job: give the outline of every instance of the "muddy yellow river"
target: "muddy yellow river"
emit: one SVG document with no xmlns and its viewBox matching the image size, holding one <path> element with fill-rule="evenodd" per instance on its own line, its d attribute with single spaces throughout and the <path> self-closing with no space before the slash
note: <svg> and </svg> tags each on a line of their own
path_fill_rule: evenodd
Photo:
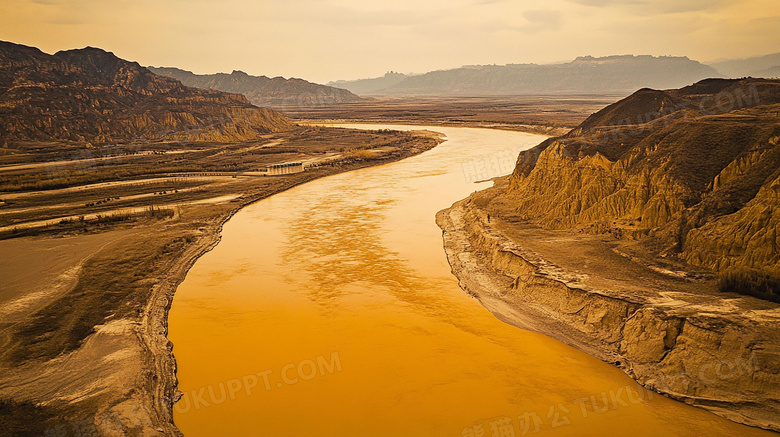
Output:
<svg viewBox="0 0 780 437">
<path fill-rule="evenodd" d="M 188 436 L 358 436 L 362 437 L 463 436 L 509 437 L 527 435 L 574 436 L 746 436 L 766 434 L 641 389 L 620 370 L 550 338 L 504 324 L 464 293 L 451 273 L 444 254 L 440 230 L 434 222 L 434 214 L 485 185 L 474 181 L 510 172 L 518 151 L 539 143 L 543 137 L 495 130 L 430 127 L 447 135 L 447 141 L 429 152 L 392 164 L 324 178 L 271 197 L 242 210 L 225 225 L 219 245 L 197 261 L 176 293 L 169 320 L 169 332 L 178 366 L 179 388 L 184 394 L 174 411 L 175 423 Z"/>
</svg>

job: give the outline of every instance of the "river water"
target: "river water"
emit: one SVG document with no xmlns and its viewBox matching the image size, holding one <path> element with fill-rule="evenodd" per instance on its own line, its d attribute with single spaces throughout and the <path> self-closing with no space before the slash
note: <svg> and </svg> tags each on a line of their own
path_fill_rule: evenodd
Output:
<svg viewBox="0 0 780 437">
<path fill-rule="evenodd" d="M 643 390 L 620 370 L 550 338 L 503 324 L 460 289 L 446 261 L 435 213 L 487 184 L 473 181 L 511 171 L 518 151 L 539 143 L 544 137 L 514 132 L 467 128 L 427 127 L 447 135 L 448 141 L 426 153 L 394 163 L 319 179 L 248 206 L 225 224 L 220 245 L 197 261 L 176 293 L 169 319 L 169 338 L 173 341 L 182 398 L 173 411 L 175 423 L 188 436 L 358 436 L 362 437 L 465 436 L 745 436 L 769 434 L 733 423 L 709 413 Z"/>
</svg>

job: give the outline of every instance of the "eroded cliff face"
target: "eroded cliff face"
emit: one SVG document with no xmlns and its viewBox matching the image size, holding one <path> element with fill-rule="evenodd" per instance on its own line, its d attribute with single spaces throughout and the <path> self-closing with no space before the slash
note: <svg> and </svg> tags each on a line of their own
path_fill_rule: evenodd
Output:
<svg viewBox="0 0 780 437">
<path fill-rule="evenodd" d="M 777 211 L 780 205 L 777 194 L 780 170 L 780 81 L 750 80 L 741 81 L 711 80 L 680 90 L 664 91 L 644 90 L 595 114 L 567 135 L 549 140 L 521 154 L 507 190 L 495 201 L 505 206 L 507 213 L 529 220 L 548 229 L 575 229 L 591 233 L 610 233 L 619 238 L 652 237 L 660 255 L 678 255 L 692 263 L 717 270 L 739 267 L 780 269 L 777 247 Z"/>
<path fill-rule="evenodd" d="M 641 152 L 637 152 L 623 160 L 611 161 L 599 153 L 589 156 L 575 157 L 569 156 L 563 143 L 555 141 L 541 153 L 533 170 L 526 176 L 519 174 L 513 175 L 509 196 L 519 194 L 512 200 L 517 211 L 525 218 L 531 218 L 551 229 L 566 229 L 574 226 L 602 230 L 601 225 L 608 224 L 606 228 L 646 232 L 667 223 L 685 209 L 683 199 L 691 197 L 690 189 L 671 178 L 662 167 L 648 168 L 641 171 L 630 171 L 629 168 Z M 609 226 L 611 222 L 619 219 L 621 226 Z"/>
<path fill-rule="evenodd" d="M 780 431 L 780 321 L 780 306 L 748 297 L 740 297 L 716 292 L 711 280 L 687 282 L 661 275 L 633 264 L 631 260 L 618 256 L 622 261 L 610 261 L 613 268 L 608 271 L 583 267 L 593 257 L 587 253 L 596 249 L 601 242 L 598 237 L 542 230 L 494 218 L 488 223 L 487 213 L 468 198 L 437 214 L 437 222 L 444 232 L 445 249 L 450 263 L 463 288 L 476 297 L 500 318 L 518 326 L 546 334 L 620 367 L 640 383 L 660 393 L 712 411 L 737 422 Z M 554 254 L 532 249 L 534 240 L 574 238 L 589 248 L 581 254 L 582 260 L 573 264 L 558 263 Z M 516 234 L 511 237 L 506 233 L 509 228 Z"/>
<path fill-rule="evenodd" d="M 755 197 L 736 213 L 716 218 L 702 226 L 691 230 L 686 237 L 682 257 L 692 264 L 704 266 L 719 270 L 725 270 L 732 267 L 744 265 L 756 268 L 767 266 L 776 268 L 780 263 L 778 228 L 780 224 L 780 176 L 763 185 Z M 722 178 L 726 178 L 730 175 L 726 173 Z"/>
<path fill-rule="evenodd" d="M 66 141 L 100 143 L 135 141 L 173 140 L 194 142 L 207 141 L 215 142 L 252 140 L 263 134 L 291 129 L 292 125 L 287 117 L 268 109 L 255 107 L 242 95 L 186 87 L 176 80 L 155 75 L 136 63 L 125 61 L 103 50 L 91 48 L 46 54 L 34 48 L 0 42 L 0 141 Z"/>
</svg>

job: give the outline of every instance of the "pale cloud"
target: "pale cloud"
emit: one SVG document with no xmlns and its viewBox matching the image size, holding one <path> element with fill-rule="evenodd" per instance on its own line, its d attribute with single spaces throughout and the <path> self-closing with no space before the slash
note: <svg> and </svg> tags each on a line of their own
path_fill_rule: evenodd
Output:
<svg viewBox="0 0 780 437">
<path fill-rule="evenodd" d="M 574 3 L 601 8 L 629 8 L 636 12 L 640 12 L 646 15 L 664 14 L 689 12 L 712 11 L 721 10 L 725 5 L 742 2 L 739 0 L 568 0 Z"/>
<path fill-rule="evenodd" d="M 523 12 L 523 17 L 527 19 L 530 23 L 539 24 L 556 27 L 560 24 L 561 20 L 561 13 L 557 11 L 549 10 L 531 10 Z"/>
<path fill-rule="evenodd" d="M 590 6 L 603 7 L 607 6 L 624 5 L 634 5 L 647 3 L 642 0 L 570 0 L 571 2 Z"/>
</svg>

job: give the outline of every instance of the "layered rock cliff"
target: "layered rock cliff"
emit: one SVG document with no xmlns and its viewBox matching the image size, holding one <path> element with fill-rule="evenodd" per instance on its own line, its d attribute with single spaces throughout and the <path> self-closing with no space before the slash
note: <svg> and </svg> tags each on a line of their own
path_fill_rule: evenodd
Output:
<svg viewBox="0 0 780 437">
<path fill-rule="evenodd" d="M 719 270 L 737 266 L 780 268 L 777 234 L 780 179 L 780 81 L 748 80 L 708 80 L 679 90 L 661 91 L 645 89 L 593 115 L 567 135 L 549 140 L 520 155 L 508 189 L 499 200 L 516 214 L 549 229 L 575 229 L 593 233 L 608 233 L 625 238 L 651 237 L 661 255 L 679 255 L 691 263 Z"/>
<path fill-rule="evenodd" d="M 108 52 L 94 48 L 64 51 L 49 56 L 35 48 L 0 41 L 0 141 L 45 141 L 60 140 L 97 143 L 164 139 L 186 141 L 242 141 L 256 138 L 265 133 L 290 129 L 293 124 L 284 116 L 271 110 L 255 107 L 242 95 L 186 87 L 176 80 L 157 76 L 136 63 L 123 60 Z"/>
</svg>

